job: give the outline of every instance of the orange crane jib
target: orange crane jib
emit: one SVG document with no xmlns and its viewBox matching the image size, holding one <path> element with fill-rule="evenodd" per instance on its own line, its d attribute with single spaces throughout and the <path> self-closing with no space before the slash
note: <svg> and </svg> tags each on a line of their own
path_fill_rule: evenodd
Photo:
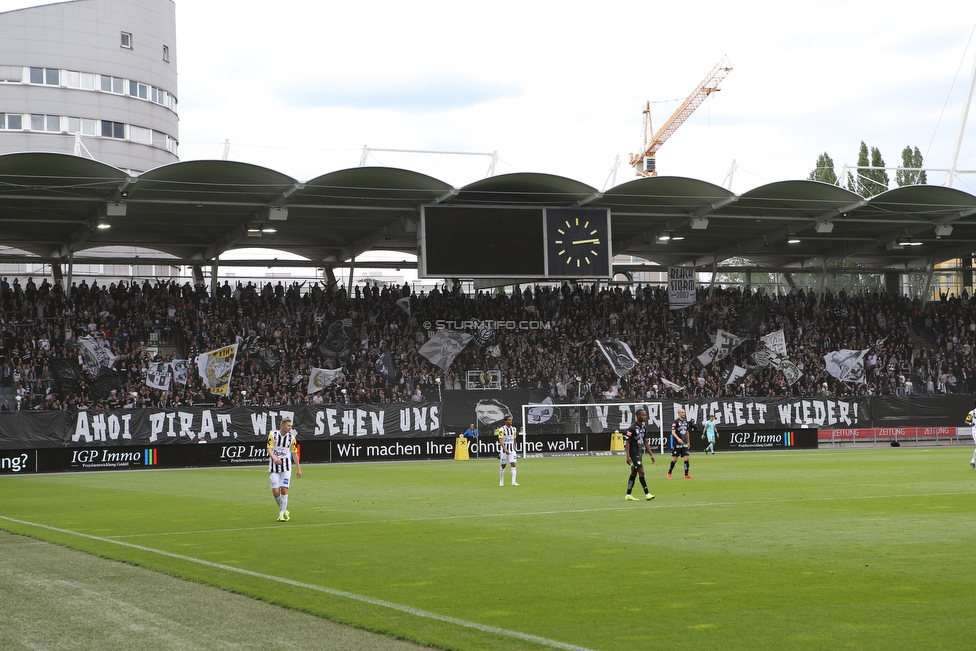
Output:
<svg viewBox="0 0 976 651">
<path fill-rule="evenodd" d="M 668 139 L 708 97 L 711 93 L 721 90 L 717 87 L 732 69 L 726 57 L 723 57 L 671 116 L 659 130 L 651 136 L 651 123 L 650 102 L 647 102 L 643 111 L 644 117 L 644 136 L 641 154 L 630 154 L 630 164 L 637 169 L 638 176 L 657 176 L 656 166 L 653 159 L 657 151 Z M 645 159 L 651 159 L 649 166 L 644 164 Z"/>
</svg>

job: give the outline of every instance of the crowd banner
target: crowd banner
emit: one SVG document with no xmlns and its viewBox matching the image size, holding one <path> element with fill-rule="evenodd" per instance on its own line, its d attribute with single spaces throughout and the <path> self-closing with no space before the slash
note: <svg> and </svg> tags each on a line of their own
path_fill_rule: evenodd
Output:
<svg viewBox="0 0 976 651">
<path fill-rule="evenodd" d="M 14 412 L 0 416 L 0 450 L 11 450 L 58 447 L 114 446 L 162 446 L 205 442 L 234 441 L 263 445 L 269 433 L 278 428 L 283 417 L 291 418 L 301 441 L 323 439 L 404 438 L 442 436 L 441 404 L 432 402 L 376 405 L 285 405 L 272 408 L 256 407 L 217 408 L 200 406 L 175 409 L 145 409 Z"/>
<path fill-rule="evenodd" d="M 540 404 L 538 422 L 530 424 L 528 434 L 539 436 L 605 435 L 626 429 L 634 422 L 639 405 L 609 402 L 583 407 L 545 401 L 549 395 L 542 390 L 486 391 L 444 391 L 442 402 L 343 405 L 289 405 L 222 408 L 199 406 L 170 409 L 142 409 L 58 411 L 20 411 L 0 413 L 0 450 L 28 450 L 52 448 L 123 447 L 156 447 L 204 442 L 254 444 L 260 450 L 270 432 L 277 429 L 285 416 L 292 419 L 301 442 L 454 437 L 474 423 L 485 441 L 491 437 L 506 415 L 511 414 L 515 425 L 521 429 L 522 405 Z M 818 397 L 804 398 L 760 398 L 740 397 L 653 401 L 646 404 L 649 428 L 668 432 L 680 409 L 700 425 L 713 413 L 718 417 L 719 431 L 807 429 L 838 432 L 834 438 L 843 438 L 842 431 L 891 430 L 914 428 L 944 432 L 961 426 L 973 400 L 968 394 L 941 396 L 849 398 Z"/>
<path fill-rule="evenodd" d="M 696 301 L 696 280 L 694 268 L 678 267 L 668 267 L 668 288 L 669 310 L 682 309 L 694 305 Z"/>
</svg>

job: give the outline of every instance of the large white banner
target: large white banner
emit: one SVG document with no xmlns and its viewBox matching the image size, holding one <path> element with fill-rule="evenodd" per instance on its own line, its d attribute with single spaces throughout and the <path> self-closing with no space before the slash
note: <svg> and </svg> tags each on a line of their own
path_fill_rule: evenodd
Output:
<svg viewBox="0 0 976 651">
<path fill-rule="evenodd" d="M 776 353 L 784 357 L 788 355 L 784 330 L 781 329 L 760 338 L 761 344 L 767 349 Z"/>
<path fill-rule="evenodd" d="M 678 267 L 668 267 L 668 286 L 669 308 L 671 310 L 680 309 L 694 305 L 696 301 L 696 285 L 695 272 L 694 268 Z"/>
<path fill-rule="evenodd" d="M 843 382 L 865 382 L 863 359 L 870 349 L 858 350 L 842 349 L 824 355 L 825 370 L 832 376 Z"/>
<path fill-rule="evenodd" d="M 164 391 L 169 391 L 172 375 L 170 363 L 153 363 L 148 366 L 145 376 L 145 382 L 148 387 Z"/>
<path fill-rule="evenodd" d="M 212 395 L 229 395 L 231 378 L 236 359 L 238 344 L 234 344 L 200 354 L 197 360 L 199 376 Z"/>
<path fill-rule="evenodd" d="M 342 375 L 341 369 L 331 369 L 317 368 L 313 367 L 312 372 L 310 373 L 307 391 L 308 395 L 321 391 L 336 381 L 338 377 Z"/>
</svg>

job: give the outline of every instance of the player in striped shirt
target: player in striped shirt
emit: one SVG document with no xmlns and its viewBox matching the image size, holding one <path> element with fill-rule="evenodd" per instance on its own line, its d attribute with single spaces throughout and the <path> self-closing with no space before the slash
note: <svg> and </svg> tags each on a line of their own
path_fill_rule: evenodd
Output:
<svg viewBox="0 0 976 651">
<path fill-rule="evenodd" d="M 292 429 L 292 420 L 285 417 L 281 422 L 280 429 L 272 432 L 268 435 L 267 446 L 269 461 L 270 482 L 272 493 L 279 507 L 279 516 L 276 521 L 285 522 L 290 521 L 290 514 L 287 508 L 289 487 L 293 462 L 298 479 L 302 476 L 295 433 Z"/>
<path fill-rule="evenodd" d="M 504 423 L 502 427 L 498 429 L 500 456 L 500 486 L 504 486 L 505 469 L 507 464 L 511 463 L 511 486 L 519 486 L 516 480 L 516 466 L 517 456 L 515 446 L 517 432 L 517 428 L 512 425 L 512 414 L 507 414 L 504 418 Z"/>
</svg>

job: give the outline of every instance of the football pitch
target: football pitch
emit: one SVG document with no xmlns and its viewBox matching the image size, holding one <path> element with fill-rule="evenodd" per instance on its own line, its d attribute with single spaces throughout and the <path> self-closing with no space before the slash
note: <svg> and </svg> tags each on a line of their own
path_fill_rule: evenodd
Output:
<svg viewBox="0 0 976 651">
<path fill-rule="evenodd" d="M 447 649 L 586 649 L 608 651 L 642 648 L 693 649 L 972 649 L 976 618 L 976 472 L 969 467 L 970 447 L 730 453 L 692 456 L 692 479 L 665 479 L 669 456 L 646 468 L 654 500 L 624 501 L 628 469 L 622 456 L 523 459 L 518 462 L 520 487 L 498 487 L 498 461 L 305 465 L 303 479 L 292 479 L 289 523 L 279 523 L 265 468 L 139 471 L 0 477 L 0 528 L 405 640 Z"/>
</svg>

